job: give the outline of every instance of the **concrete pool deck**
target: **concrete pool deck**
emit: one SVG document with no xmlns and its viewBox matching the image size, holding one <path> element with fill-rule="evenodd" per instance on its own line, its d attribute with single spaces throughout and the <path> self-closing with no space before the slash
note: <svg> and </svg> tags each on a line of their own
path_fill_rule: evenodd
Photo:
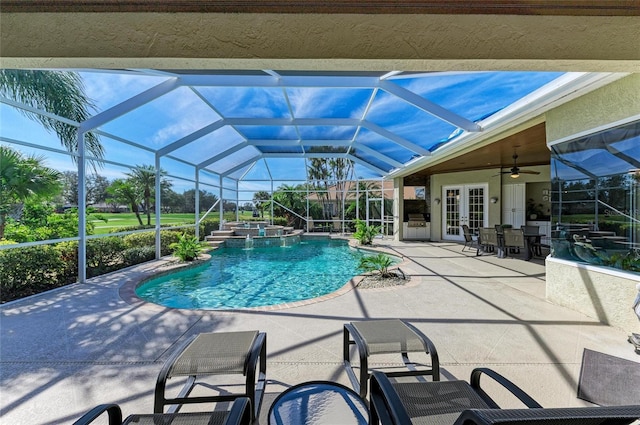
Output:
<svg viewBox="0 0 640 425">
<path fill-rule="evenodd" d="M 238 311 L 230 312 L 173 310 L 142 302 L 125 301 L 120 295 L 121 286 L 158 266 L 149 264 L 117 272 L 26 299 L 0 306 L 0 422 L 8 424 L 50 424 L 71 423 L 96 404 L 111 402 L 120 403 L 124 414 L 152 412 L 155 380 L 163 362 L 176 345 L 194 333 L 257 329 L 267 333 L 267 389 L 259 423 L 265 425 L 270 402 L 286 387 L 309 380 L 330 380 L 350 385 L 342 366 L 342 327 L 345 322 L 378 318 L 400 318 L 408 320 L 430 337 L 438 350 L 444 379 L 458 378 L 467 379 L 473 367 L 486 366 L 504 374 L 546 407 L 577 406 L 588 404 L 575 397 L 583 350 L 588 349 L 639 362 L 625 331 L 601 324 L 595 319 L 545 301 L 545 268 L 542 260 L 526 262 L 515 258 L 500 259 L 493 256 L 475 256 L 475 251 L 461 252 L 462 244 L 451 243 L 396 242 L 376 239 L 376 244 L 385 246 L 408 259 L 401 269 L 411 277 L 410 284 L 401 287 L 350 290 L 337 297 L 299 306 L 269 311 Z"/>
</svg>

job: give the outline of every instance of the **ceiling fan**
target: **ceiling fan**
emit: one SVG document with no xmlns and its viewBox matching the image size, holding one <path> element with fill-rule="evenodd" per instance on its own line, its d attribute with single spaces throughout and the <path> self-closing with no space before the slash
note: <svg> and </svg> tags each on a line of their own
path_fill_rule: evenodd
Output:
<svg viewBox="0 0 640 425">
<path fill-rule="evenodd" d="M 517 161 L 518 155 L 514 153 L 513 157 L 514 163 L 513 167 L 508 171 L 503 171 L 499 174 L 510 174 L 511 179 L 512 178 L 517 178 L 522 174 L 532 174 L 537 175 L 541 173 L 537 171 L 525 170 L 520 170 L 520 169 L 517 165 Z"/>
</svg>

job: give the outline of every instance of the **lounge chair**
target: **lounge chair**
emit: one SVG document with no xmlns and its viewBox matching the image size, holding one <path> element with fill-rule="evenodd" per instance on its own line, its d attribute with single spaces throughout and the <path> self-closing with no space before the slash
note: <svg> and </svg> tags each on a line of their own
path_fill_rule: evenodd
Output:
<svg viewBox="0 0 640 425">
<path fill-rule="evenodd" d="M 549 425 L 617 425 L 630 424 L 640 417 L 640 406 L 566 408 L 547 409 L 542 407 L 521 389 L 504 377 L 491 369 L 479 368 L 472 371 L 470 383 L 464 381 L 414 382 L 392 383 L 387 376 L 377 371 L 372 374 L 370 395 L 371 424 L 394 425 L 438 424 L 443 425 L 485 425 L 489 424 L 518 425 L 544 424 Z M 528 408 L 514 409 L 501 409 L 496 403 L 480 386 L 480 378 L 485 375 L 493 379 L 517 398 Z"/>
<path fill-rule="evenodd" d="M 343 229 L 342 228 L 342 222 L 340 218 L 341 217 L 332 217 L 332 231 L 338 233 L 342 233 Z"/>
<path fill-rule="evenodd" d="M 253 421 L 258 416 L 266 384 L 266 334 L 258 331 L 202 333 L 189 339 L 173 353 L 165 363 L 158 376 L 155 390 L 154 413 L 163 413 L 165 406 L 170 405 L 169 413 L 177 412 L 182 404 L 193 403 L 207 403 L 233 400 L 240 397 L 248 397 L 251 401 Z M 214 375 L 238 375 L 243 374 L 246 378 L 245 392 L 226 394 L 189 396 L 196 384 L 203 383 L 203 379 Z M 187 377 L 184 387 L 176 397 L 168 397 L 166 393 L 167 380 L 176 377 Z M 224 386 L 224 381 L 215 385 Z"/>
<path fill-rule="evenodd" d="M 369 356 L 383 354 L 399 354 L 402 359 L 403 365 L 384 372 L 389 376 L 431 376 L 434 381 L 438 381 L 440 377 L 438 356 L 435 346 L 429 338 L 411 324 L 398 319 L 386 319 L 344 323 L 343 336 L 343 364 L 353 387 L 359 393 L 362 398 L 366 397 L 370 373 L 374 369 L 369 366 Z M 430 365 L 411 361 L 408 356 L 408 352 L 425 354 L 430 361 Z M 350 346 L 355 346 L 359 359 L 359 377 L 356 377 L 350 351 Z"/>
<path fill-rule="evenodd" d="M 72 425 L 87 425 L 106 414 L 108 415 L 108 425 L 127 425 L 131 424 L 142 425 L 187 425 L 196 425 L 200 424 L 205 425 L 247 425 L 251 424 L 251 404 L 249 398 L 243 397 L 235 400 L 228 411 L 218 411 L 197 413 L 151 414 L 142 415 L 136 414 L 129 416 L 123 421 L 121 408 L 116 404 L 105 404 L 97 406 L 86 413 Z M 101 419 L 101 423 L 105 423 Z"/>
<path fill-rule="evenodd" d="M 308 217 L 307 220 L 307 231 L 312 232 L 324 232 L 324 228 L 323 226 L 314 224 L 314 220 L 312 217 Z"/>
</svg>

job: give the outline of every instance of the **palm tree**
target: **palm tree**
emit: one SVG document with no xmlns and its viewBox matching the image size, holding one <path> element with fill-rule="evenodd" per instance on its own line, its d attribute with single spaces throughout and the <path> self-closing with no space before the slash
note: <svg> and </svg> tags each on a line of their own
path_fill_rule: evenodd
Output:
<svg viewBox="0 0 640 425">
<path fill-rule="evenodd" d="M 125 203 L 130 205 L 131 210 L 135 215 L 141 227 L 144 226 L 140 214 L 139 208 L 140 198 L 138 192 L 134 186 L 130 181 L 122 179 L 115 179 L 107 189 L 107 192 L 113 197 L 107 201 L 116 204 Z"/>
<path fill-rule="evenodd" d="M 133 185 L 137 188 L 142 191 L 143 206 L 146 212 L 147 218 L 147 225 L 151 225 L 151 198 L 155 196 L 155 186 L 156 170 L 154 166 L 150 165 L 144 165 L 135 167 L 131 172 L 126 174 Z M 162 190 L 168 189 L 171 185 L 167 179 L 163 177 L 167 174 L 166 171 L 160 170 L 161 180 L 160 185 Z"/>
<path fill-rule="evenodd" d="M 262 218 L 264 218 L 264 211 L 270 204 L 271 197 L 269 193 L 265 191 L 259 191 L 254 193 L 253 198 L 253 203 L 255 208 L 259 210 Z"/>
<path fill-rule="evenodd" d="M 286 217 L 287 221 L 287 225 L 292 225 L 299 228 L 303 226 L 300 217 L 290 212 L 292 211 L 299 214 L 303 213 L 306 207 L 306 202 L 305 187 L 301 185 L 294 186 L 283 184 L 273 193 L 273 199 L 280 205 L 284 206 L 286 208 L 276 207 L 274 213 Z"/>
<path fill-rule="evenodd" d="M 342 213 L 343 206 L 349 181 L 353 179 L 354 173 L 354 163 L 352 159 L 337 157 L 335 158 L 311 158 L 308 163 L 307 174 L 308 180 L 311 181 L 317 196 L 323 206 L 323 216 L 328 219 L 328 210 L 327 206 L 331 203 L 330 196 L 330 192 L 334 191 L 334 204 L 336 208 L 333 215 Z M 319 147 L 313 148 L 309 152 L 339 152 L 340 148 Z"/>
<path fill-rule="evenodd" d="M 0 240 L 4 238 L 4 233 L 7 215 L 18 205 L 28 199 L 40 199 L 56 195 L 60 192 L 62 186 L 61 181 L 61 174 L 57 171 L 43 165 L 44 158 L 36 156 L 25 157 L 19 152 L 6 146 L 0 146 Z"/>
<path fill-rule="evenodd" d="M 83 122 L 91 116 L 90 111 L 95 109 L 95 104 L 85 95 L 83 82 L 77 73 L 60 71 L 19 70 L 13 69 L 0 69 L 0 94 L 13 100 L 53 114 L 79 122 Z M 58 136 L 62 144 L 68 151 L 76 153 L 78 149 L 77 129 L 53 118 L 19 109 L 24 115 L 41 123 L 46 129 L 54 131 Z M 86 133 L 85 140 L 87 154 L 97 158 L 103 158 L 104 150 L 96 134 Z M 96 164 L 92 162 L 95 170 Z"/>
</svg>

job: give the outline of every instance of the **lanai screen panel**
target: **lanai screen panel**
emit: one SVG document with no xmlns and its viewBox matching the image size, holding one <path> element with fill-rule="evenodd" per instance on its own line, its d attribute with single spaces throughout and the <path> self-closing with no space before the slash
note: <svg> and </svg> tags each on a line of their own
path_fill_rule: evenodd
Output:
<svg viewBox="0 0 640 425">
<path fill-rule="evenodd" d="M 163 148 L 180 139 L 187 136 L 200 129 L 219 120 L 220 116 L 188 87 L 180 87 L 168 93 L 120 116 L 100 127 L 100 129 L 117 136 L 127 138 L 155 149 Z"/>
<path fill-rule="evenodd" d="M 392 78 L 393 83 L 398 85 L 455 113 L 472 121 L 478 121 L 495 113 L 559 77 L 563 73 L 551 72 L 446 72 L 438 73 L 421 74 L 414 77 L 410 74 Z"/>
<path fill-rule="evenodd" d="M 77 70 L 89 96 L 93 99 L 96 128 L 104 141 L 106 158 L 130 164 L 131 158 L 121 157 L 129 145 L 147 148 L 151 155 L 135 155 L 136 163 L 153 164 L 153 154 L 217 173 L 244 179 L 259 160 L 270 161 L 281 158 L 305 164 L 305 160 L 325 154 L 327 158 L 341 155 L 354 161 L 358 178 L 383 177 L 417 158 L 424 157 L 466 133 L 482 131 L 484 122 L 499 112 L 508 110 L 521 99 L 533 96 L 560 77 L 570 74 L 531 72 L 345 72 L 260 70 L 248 71 L 214 70 Z M 25 125 L 12 123 L 24 122 L 12 108 L 2 104 L 3 120 L 2 138 L 14 137 L 26 143 L 41 143 L 52 148 L 58 145 L 55 136 L 30 122 Z M 287 167 L 287 172 L 300 172 L 293 180 L 306 179 L 306 165 Z M 275 164 L 268 167 L 270 179 L 280 166 Z"/>
<path fill-rule="evenodd" d="M 144 74 L 134 71 L 129 72 L 125 71 L 97 71 L 81 71 L 79 74 L 83 81 L 86 91 L 87 96 L 91 99 L 97 113 L 99 113 L 116 106 L 127 100 L 140 94 L 166 81 L 172 77 L 164 75 L 154 75 Z"/>
</svg>

